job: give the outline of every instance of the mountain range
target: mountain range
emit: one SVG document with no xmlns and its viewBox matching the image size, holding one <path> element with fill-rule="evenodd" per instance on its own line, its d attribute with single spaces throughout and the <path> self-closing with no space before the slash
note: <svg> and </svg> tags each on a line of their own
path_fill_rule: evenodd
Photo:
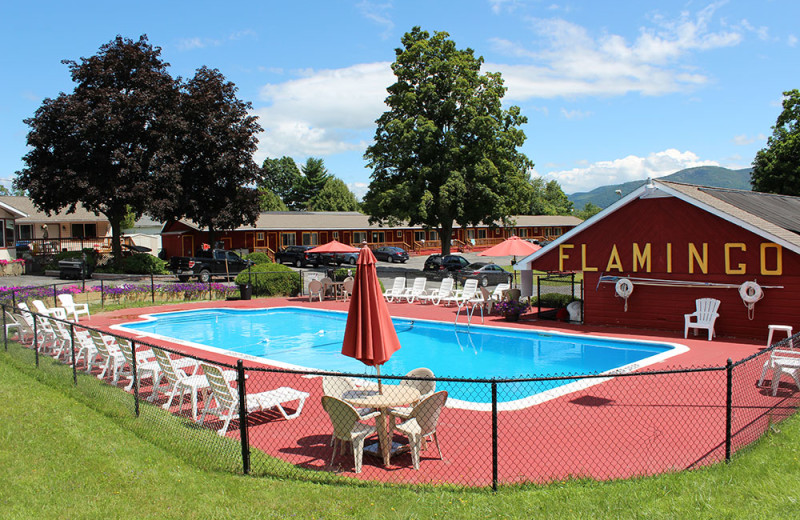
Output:
<svg viewBox="0 0 800 520">
<path fill-rule="evenodd" d="M 702 166 L 682 170 L 658 179 L 669 181 L 713 187 L 751 190 L 750 179 L 752 168 L 736 170 L 713 166 Z M 613 185 L 602 186 L 588 192 L 581 192 L 568 195 L 568 197 L 574 204 L 576 211 L 583 208 L 589 202 L 602 208 L 606 208 L 620 198 L 634 191 L 648 181 L 644 179 Z"/>
</svg>

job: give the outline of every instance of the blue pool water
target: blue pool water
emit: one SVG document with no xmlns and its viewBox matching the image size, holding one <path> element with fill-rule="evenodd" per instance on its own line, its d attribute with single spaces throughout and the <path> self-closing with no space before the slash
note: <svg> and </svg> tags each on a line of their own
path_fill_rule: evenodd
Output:
<svg viewBox="0 0 800 520">
<path fill-rule="evenodd" d="M 403 375 L 413 368 L 424 366 L 433 370 L 437 377 L 486 379 L 491 378 L 503 379 L 601 373 L 667 353 L 677 347 L 669 344 L 634 342 L 609 338 L 476 326 L 455 328 L 454 324 L 395 318 L 394 323 L 402 346 L 381 369 L 382 375 Z M 340 353 L 346 321 L 346 313 L 297 308 L 252 309 L 214 309 L 149 315 L 149 321 L 125 324 L 122 328 L 134 332 L 196 344 L 298 367 L 331 371 L 375 374 L 374 369 Z M 499 402 L 515 401 L 569 383 L 569 381 L 557 381 L 498 385 Z M 464 385 L 442 382 L 436 387 L 449 390 L 453 399 L 479 403 L 491 402 L 489 385 Z"/>
</svg>

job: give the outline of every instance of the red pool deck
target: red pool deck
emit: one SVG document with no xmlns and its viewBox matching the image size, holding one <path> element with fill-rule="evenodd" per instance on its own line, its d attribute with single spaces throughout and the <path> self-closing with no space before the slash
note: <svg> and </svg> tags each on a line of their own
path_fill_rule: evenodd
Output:
<svg viewBox="0 0 800 520">
<path fill-rule="evenodd" d="M 527 320 L 511 323 L 498 316 L 487 316 L 485 326 L 555 331 L 684 344 L 689 351 L 645 368 L 639 372 L 684 369 L 714 369 L 691 372 L 618 377 L 524 409 L 498 412 L 497 426 L 498 479 L 499 483 L 546 482 L 571 478 L 615 479 L 689 469 L 724 460 L 725 454 L 727 375 L 724 367 L 727 360 L 739 361 L 764 350 L 767 330 L 763 341 L 717 338 L 713 342 L 692 337 L 686 340 L 671 332 L 577 325 L 560 322 Z M 433 445 L 423 452 L 419 471 L 414 471 L 408 453 L 392 458 L 391 465 L 384 468 L 379 458 L 365 455 L 363 472 L 354 474 L 352 454 L 339 455 L 330 467 L 330 421 L 321 406 L 321 378 L 270 372 L 249 372 L 248 393 L 289 386 L 311 394 L 299 418 L 287 421 L 277 414 L 259 414 L 248 419 L 251 445 L 300 468 L 319 471 L 334 471 L 357 478 L 402 483 L 450 483 L 472 486 L 487 486 L 492 484 L 492 412 L 445 408 L 437 428 L 444 458 L 440 461 Z M 771 395 L 769 372 L 762 388 L 756 385 L 766 358 L 762 355 L 732 370 L 732 451 L 755 441 L 773 423 L 793 413 L 800 403 L 798 390 L 788 377 L 781 383 L 776 397 Z M 273 298 L 222 302 L 196 302 L 122 310 L 94 315 L 85 324 L 101 328 L 136 320 L 141 314 L 217 307 L 236 308 L 303 307 L 347 311 L 348 303 L 332 301 L 309 302 L 307 298 Z M 454 323 L 457 308 L 427 304 L 389 303 L 392 316 Z M 235 358 L 178 345 L 146 339 L 149 343 L 168 347 L 217 362 L 235 363 Z M 535 383 L 521 383 L 519 393 L 536 394 Z M 234 421 L 227 436 L 238 437 L 240 431 Z M 481 384 L 475 392 L 489 392 L 489 384 Z M 459 323 L 468 323 L 462 311 Z M 473 316 L 473 323 L 480 323 L 480 316 Z M 249 361 L 244 366 L 254 367 L 258 364 Z"/>
</svg>

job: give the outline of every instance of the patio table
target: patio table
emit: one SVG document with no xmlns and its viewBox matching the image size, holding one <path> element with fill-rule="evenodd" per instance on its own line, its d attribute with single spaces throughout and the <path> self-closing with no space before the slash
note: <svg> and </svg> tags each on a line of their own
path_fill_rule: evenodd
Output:
<svg viewBox="0 0 800 520">
<path fill-rule="evenodd" d="M 380 414 L 376 419 L 376 425 L 381 453 L 385 467 L 389 465 L 392 444 L 388 427 L 389 408 L 406 405 L 419 401 L 421 395 L 419 390 L 410 386 L 400 385 L 390 385 L 382 384 L 382 394 L 376 389 L 356 389 L 347 391 L 342 394 L 342 399 L 354 406 L 360 408 L 373 408 L 379 410 Z"/>
</svg>

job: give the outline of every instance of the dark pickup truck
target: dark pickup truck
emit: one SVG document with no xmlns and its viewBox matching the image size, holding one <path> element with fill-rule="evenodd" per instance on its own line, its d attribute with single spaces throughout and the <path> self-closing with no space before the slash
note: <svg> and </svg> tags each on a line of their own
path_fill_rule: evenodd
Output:
<svg viewBox="0 0 800 520">
<path fill-rule="evenodd" d="M 236 252 L 218 249 L 202 252 L 197 257 L 171 257 L 170 262 L 170 271 L 177 275 L 180 281 L 185 282 L 195 276 L 200 282 L 207 283 L 215 276 L 229 278 L 233 277 L 250 266 L 253 262 L 243 259 Z"/>
</svg>

